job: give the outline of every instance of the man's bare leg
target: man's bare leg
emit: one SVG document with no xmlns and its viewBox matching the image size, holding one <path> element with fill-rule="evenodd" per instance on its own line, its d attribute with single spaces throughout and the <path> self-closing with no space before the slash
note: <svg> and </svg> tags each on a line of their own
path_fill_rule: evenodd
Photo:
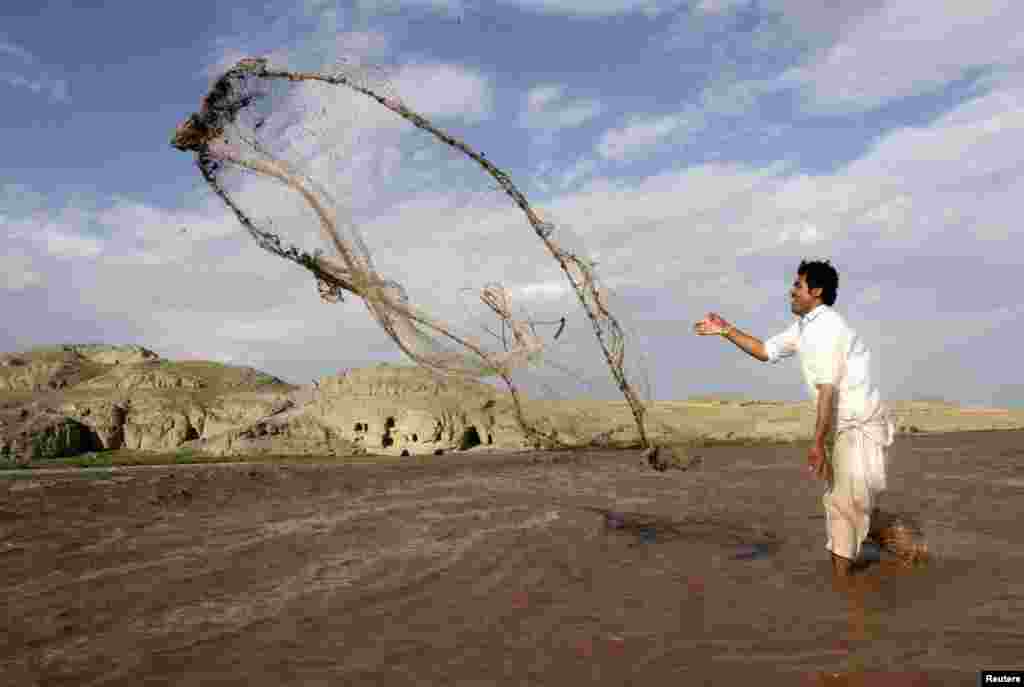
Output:
<svg viewBox="0 0 1024 687">
<path fill-rule="evenodd" d="M 852 575 L 853 561 L 847 558 L 831 553 L 833 576 L 833 580 L 837 582 L 848 582 Z"/>
</svg>

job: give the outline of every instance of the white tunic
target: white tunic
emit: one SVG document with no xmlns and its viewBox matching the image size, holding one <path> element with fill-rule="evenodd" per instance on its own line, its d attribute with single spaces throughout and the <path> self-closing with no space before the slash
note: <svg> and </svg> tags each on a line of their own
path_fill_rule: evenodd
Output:
<svg viewBox="0 0 1024 687">
<path fill-rule="evenodd" d="M 800 318 L 783 332 L 765 341 L 765 348 L 770 362 L 775 363 L 799 353 L 803 375 L 811 398 L 817 402 L 819 384 L 833 384 L 837 393 L 835 429 L 837 434 L 851 432 L 862 456 L 862 475 L 871 491 L 884 490 L 886 481 L 885 448 L 892 444 L 895 431 L 894 422 L 870 376 L 870 352 L 863 340 L 833 308 L 822 304 Z"/>
</svg>

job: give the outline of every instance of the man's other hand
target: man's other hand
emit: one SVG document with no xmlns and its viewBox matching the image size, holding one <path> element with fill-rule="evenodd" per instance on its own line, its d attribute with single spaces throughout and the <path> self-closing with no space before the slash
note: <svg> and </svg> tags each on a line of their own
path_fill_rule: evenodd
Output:
<svg viewBox="0 0 1024 687">
<path fill-rule="evenodd" d="M 809 450 L 807 460 L 808 462 L 807 469 L 810 476 L 822 479 L 827 481 L 831 481 L 831 466 L 826 456 L 825 447 L 824 443 L 813 442 Z"/>
<path fill-rule="evenodd" d="M 716 313 L 710 312 L 702 319 L 694 324 L 694 330 L 697 335 L 722 335 L 733 326 Z"/>
</svg>

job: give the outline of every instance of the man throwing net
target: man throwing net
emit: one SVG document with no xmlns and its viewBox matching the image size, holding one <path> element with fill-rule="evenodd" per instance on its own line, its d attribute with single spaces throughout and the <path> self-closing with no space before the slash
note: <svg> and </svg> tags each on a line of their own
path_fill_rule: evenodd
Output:
<svg viewBox="0 0 1024 687">
<path fill-rule="evenodd" d="M 801 261 L 791 291 L 791 311 L 799 319 L 781 333 L 764 341 L 743 332 L 713 312 L 693 326 L 698 335 L 721 335 L 759 361 L 776 363 L 797 353 L 810 397 L 816 401 L 817 413 L 814 438 L 807 457 L 809 472 L 827 483 L 822 499 L 826 517 L 827 549 L 831 552 L 834 576 L 846 579 L 861 554 L 863 542 L 870 536 L 905 559 L 916 560 L 926 552 L 904 524 L 883 523 L 877 507 L 880 493 L 886 488 L 886 450 L 893 444 L 895 428 L 892 417 L 869 373 L 870 351 L 863 340 L 834 308 L 839 274 L 828 261 Z"/>
</svg>

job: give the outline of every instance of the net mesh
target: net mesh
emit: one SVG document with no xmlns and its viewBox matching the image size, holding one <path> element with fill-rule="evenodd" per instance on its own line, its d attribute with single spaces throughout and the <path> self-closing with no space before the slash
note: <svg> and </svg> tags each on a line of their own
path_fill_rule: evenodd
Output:
<svg viewBox="0 0 1024 687">
<path fill-rule="evenodd" d="M 202 100 L 200 109 L 177 128 L 171 142 L 176 148 L 194 153 L 201 175 L 263 249 L 302 266 L 315 277 L 320 297 L 328 302 L 342 302 L 348 293 L 360 297 L 375 320 L 408 358 L 436 374 L 502 379 L 512 396 L 521 428 L 539 445 L 558 445 L 555 436 L 544 436 L 524 417 L 514 374 L 546 365 L 570 373 L 550 351 L 574 326 L 570 313 L 550 310 L 538 319 L 517 312 L 517 295 L 503 284 L 489 279 L 468 304 L 466 289 L 447 308 L 462 326 L 421 307 L 404 284 L 383 274 L 401 272 L 399 263 L 379 269 L 357 224 L 376 232 L 397 210 L 462 217 L 462 222 L 508 224 L 508 199 L 512 200 L 557 266 L 585 314 L 617 388 L 629 404 L 643 448 L 650 447 L 644 423 L 645 406 L 627 373 L 626 333 L 612 312 L 611 295 L 572 232 L 556 230 L 556 225 L 536 211 L 506 173 L 473 148 L 439 128 L 401 101 L 385 71 L 342 63 L 320 71 L 304 72 L 273 68 L 266 59 L 243 59 L 221 76 Z M 508 227 L 479 250 L 503 251 L 514 227 Z M 310 246 L 313 226 L 319 228 L 320 246 Z M 473 188 L 469 194 L 453 195 L 453 188 Z M 549 288 L 558 276 L 548 273 Z"/>
</svg>

